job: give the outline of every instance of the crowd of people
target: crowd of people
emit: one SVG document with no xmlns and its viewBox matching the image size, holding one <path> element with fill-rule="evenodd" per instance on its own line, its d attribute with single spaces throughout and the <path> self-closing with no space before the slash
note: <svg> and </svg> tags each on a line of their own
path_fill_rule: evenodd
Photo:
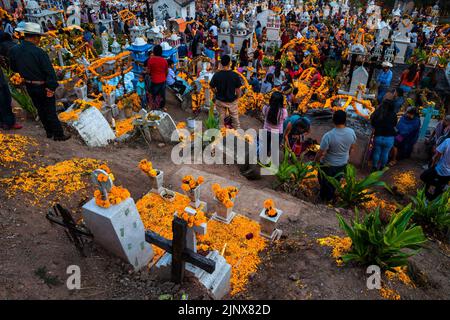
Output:
<svg viewBox="0 0 450 320">
<path fill-rule="evenodd" d="M 215 10 L 212 3 L 203 2 L 193 18 L 187 18 L 186 29 L 180 33 L 183 51 L 178 52 L 181 58 L 185 56 L 192 58 L 202 55 L 210 57 L 217 69 L 209 84 L 213 91 L 221 127 L 228 126 L 237 129 L 241 128 L 238 110 L 238 100 L 241 95 L 242 80 L 233 70 L 249 72 L 249 65 L 253 68 L 249 83 L 255 93 L 271 93 L 268 104 L 261 110 L 269 143 L 274 134 L 279 136 L 282 147 L 290 148 L 298 156 L 302 151 L 302 143 L 311 128 L 311 120 L 298 109 L 297 89 L 294 83 L 304 70 L 310 66 L 307 57 L 312 54 L 301 45 L 295 46 L 294 61 L 282 61 L 282 51 L 275 52 L 270 66 L 264 66 L 263 61 L 266 54 L 267 29 L 258 20 L 249 32 L 256 35 L 257 45 L 253 48 L 246 39 L 237 54 L 227 40 L 217 41 L 220 24 L 230 16 L 226 10 Z M 416 107 L 405 108 L 406 97 L 417 88 L 433 89 L 436 85 L 436 68 L 426 72 L 425 64 L 412 61 L 398 79 L 394 78 L 392 63 L 385 61 L 376 72 L 377 96 L 378 106 L 370 119 L 373 130 L 372 171 L 381 170 L 387 166 L 394 166 L 397 160 L 410 157 L 421 129 L 420 112 Z M 8 62 L 12 70 L 17 72 L 25 79 L 27 90 L 39 113 L 39 117 L 47 133 L 47 137 L 65 141 L 69 136 L 65 135 L 56 114 L 54 92 L 57 86 L 55 72 L 46 53 L 38 45 L 41 33 L 31 28 L 21 30 L 26 37 L 17 44 L 13 40 L 15 22 L 5 19 L 2 23 L 0 38 L 0 53 Z M 282 27 L 280 31 L 281 47 L 294 38 L 315 39 L 319 55 L 312 58 L 316 68 L 307 86 L 319 87 L 325 74 L 324 65 L 326 61 L 345 62 L 345 53 L 351 42 L 354 30 L 357 26 L 366 24 L 368 16 L 358 16 L 354 11 L 350 16 L 339 12 L 325 22 L 323 16 L 324 1 L 320 0 L 309 13 L 310 20 L 306 21 L 293 9 L 282 17 Z M 161 45 L 155 45 L 147 62 L 145 71 L 138 81 L 136 89 L 144 107 L 166 110 L 166 91 L 169 86 L 181 100 L 186 89 L 185 84 L 176 77 L 176 67 L 173 61 L 164 59 Z M 322 137 L 316 159 L 321 164 L 325 173 L 332 176 L 341 175 L 349 161 L 351 150 L 357 142 L 354 130 L 346 126 L 347 112 L 340 110 L 333 113 L 334 128 Z M 421 177 L 427 185 L 429 199 L 439 195 L 450 180 L 450 118 L 446 115 L 427 142 L 432 156 L 428 167 Z M 128 36 L 135 20 L 123 22 L 118 14 L 124 7 L 110 6 L 101 0 L 99 13 L 83 4 L 81 8 L 81 22 L 85 29 L 83 40 L 90 44 L 107 28 L 99 20 L 99 16 L 108 15 L 113 19 L 114 33 Z M 450 28 L 438 28 L 430 32 L 423 28 L 428 18 L 422 11 L 412 22 L 411 38 L 416 47 L 423 48 L 439 37 L 448 36 Z M 20 129 L 11 110 L 11 99 L 4 76 L 0 74 L 1 105 L 0 120 L 4 129 Z M 325 179 L 320 178 L 321 189 L 320 196 L 325 201 L 333 200 L 334 188 Z M 137 4 L 127 7 L 138 17 L 144 19 L 149 16 L 145 5 Z M 233 3 L 232 19 L 241 18 L 242 10 L 246 5 L 242 2 Z M 391 21 L 392 31 L 397 28 L 399 22 Z M 369 51 L 374 49 L 374 44 L 367 43 Z M 47 25 L 47 29 L 59 27 Z"/>
</svg>

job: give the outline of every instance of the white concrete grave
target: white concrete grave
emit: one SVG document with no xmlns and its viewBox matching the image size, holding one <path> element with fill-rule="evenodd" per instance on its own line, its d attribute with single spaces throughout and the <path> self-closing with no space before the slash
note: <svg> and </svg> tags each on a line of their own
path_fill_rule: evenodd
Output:
<svg viewBox="0 0 450 320">
<path fill-rule="evenodd" d="M 135 271 L 139 270 L 146 266 L 150 262 L 153 257 L 153 251 L 150 244 L 145 241 L 145 229 L 136 207 L 134 200 L 129 198 L 116 205 L 105 208 L 98 206 L 93 198 L 82 207 L 82 215 L 87 228 L 93 233 L 95 242 L 99 244 L 108 251 L 121 258 L 133 266 Z M 98 182 L 97 177 L 101 173 L 107 176 L 109 175 L 102 170 L 95 170 L 92 175 L 92 181 L 96 184 L 106 198 L 113 185 L 110 177 L 107 182 Z"/>
</svg>

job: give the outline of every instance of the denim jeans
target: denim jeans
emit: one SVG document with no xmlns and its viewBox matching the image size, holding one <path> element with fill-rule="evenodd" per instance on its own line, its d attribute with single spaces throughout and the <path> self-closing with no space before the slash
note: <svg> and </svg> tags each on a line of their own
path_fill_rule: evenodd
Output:
<svg viewBox="0 0 450 320">
<path fill-rule="evenodd" d="M 395 136 L 376 136 L 374 140 L 374 146 L 372 162 L 372 167 L 378 170 L 383 169 L 386 165 L 388 161 L 390 151 L 394 145 Z"/>
</svg>

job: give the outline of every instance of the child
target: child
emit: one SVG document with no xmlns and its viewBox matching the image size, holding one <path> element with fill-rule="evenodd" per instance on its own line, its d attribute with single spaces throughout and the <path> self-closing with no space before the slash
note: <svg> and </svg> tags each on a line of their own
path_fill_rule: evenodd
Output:
<svg viewBox="0 0 450 320">
<path fill-rule="evenodd" d="M 176 77 L 174 69 L 174 64 L 173 60 L 169 59 L 168 62 L 169 70 L 168 68 L 168 73 L 166 81 L 167 85 L 177 92 L 176 95 L 178 99 L 182 102 L 183 100 L 182 96 L 186 90 L 186 87 L 182 81 L 176 79 Z"/>
<path fill-rule="evenodd" d="M 144 76 L 142 73 L 139 77 L 139 79 L 136 85 L 136 91 L 141 100 L 141 107 L 144 109 L 148 108 L 147 107 L 147 103 L 146 88 Z"/>
</svg>

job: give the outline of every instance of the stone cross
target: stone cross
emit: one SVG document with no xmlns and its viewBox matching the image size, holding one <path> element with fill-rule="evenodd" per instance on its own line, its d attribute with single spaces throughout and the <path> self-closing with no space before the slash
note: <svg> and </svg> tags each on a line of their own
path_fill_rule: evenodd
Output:
<svg viewBox="0 0 450 320">
<path fill-rule="evenodd" d="M 432 102 L 428 102 L 428 106 L 427 107 L 422 109 L 422 114 L 424 115 L 424 119 L 420 131 L 419 135 L 419 139 L 423 139 L 426 135 L 428 128 L 430 122 L 433 115 L 434 116 L 439 115 L 439 111 L 434 108 L 436 103 Z"/>
<path fill-rule="evenodd" d="M 103 200 L 105 200 L 108 198 L 108 194 L 110 191 L 113 185 L 112 179 L 110 177 L 105 171 L 100 169 L 97 169 L 92 172 L 91 179 L 93 184 L 101 191 Z M 107 181 L 103 182 L 98 181 L 98 176 L 101 174 L 105 175 L 108 178 Z"/>
<path fill-rule="evenodd" d="M 194 252 L 197 252 L 197 245 L 196 234 L 205 235 L 206 235 L 207 231 L 207 223 L 203 223 L 199 226 L 194 226 L 190 228 L 189 227 L 187 228 L 186 237 L 186 247 Z M 185 211 L 189 216 L 194 216 L 197 214 L 196 210 L 191 207 L 187 207 L 186 206 Z"/>
</svg>

